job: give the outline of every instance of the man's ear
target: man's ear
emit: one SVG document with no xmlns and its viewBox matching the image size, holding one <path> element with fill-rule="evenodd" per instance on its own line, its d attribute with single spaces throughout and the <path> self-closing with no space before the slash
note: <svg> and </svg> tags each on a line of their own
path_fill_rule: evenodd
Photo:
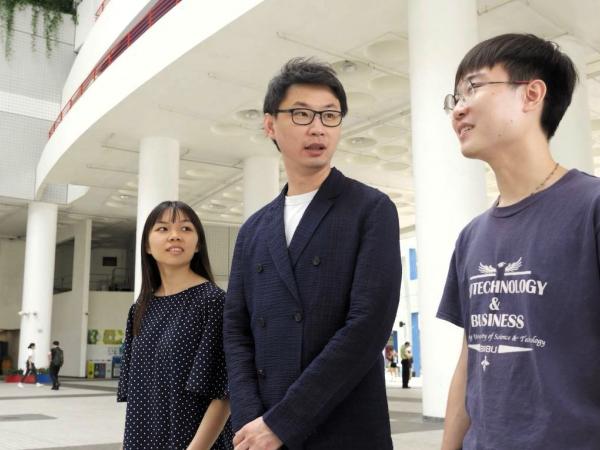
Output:
<svg viewBox="0 0 600 450">
<path fill-rule="evenodd" d="M 525 86 L 525 93 L 524 112 L 535 110 L 539 108 L 541 109 L 543 105 L 543 102 L 547 94 L 547 87 L 544 81 L 539 79 L 535 79 Z"/>
<path fill-rule="evenodd" d="M 274 126 L 274 118 L 271 114 L 267 113 L 265 113 L 263 121 L 263 128 L 266 136 L 273 140 L 274 140 L 274 133 L 275 135 L 273 124 Z"/>
</svg>

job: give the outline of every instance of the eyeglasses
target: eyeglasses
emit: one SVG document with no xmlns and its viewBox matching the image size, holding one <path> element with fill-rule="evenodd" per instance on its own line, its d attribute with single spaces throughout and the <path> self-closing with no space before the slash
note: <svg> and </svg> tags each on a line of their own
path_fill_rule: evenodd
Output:
<svg viewBox="0 0 600 450">
<path fill-rule="evenodd" d="M 487 85 L 494 84 L 502 84 L 519 85 L 528 84 L 530 81 L 497 81 L 475 82 L 470 81 L 472 80 L 467 80 L 465 84 L 465 90 L 461 93 L 449 94 L 444 97 L 444 110 L 449 114 L 461 101 L 464 105 L 473 97 L 477 88 Z"/>
<path fill-rule="evenodd" d="M 342 111 L 330 110 L 317 111 L 307 108 L 293 108 L 287 109 L 276 110 L 277 113 L 291 113 L 292 122 L 297 125 L 308 125 L 312 123 L 316 115 L 319 115 L 322 125 L 328 127 L 336 127 L 340 125 L 342 121 Z"/>
</svg>

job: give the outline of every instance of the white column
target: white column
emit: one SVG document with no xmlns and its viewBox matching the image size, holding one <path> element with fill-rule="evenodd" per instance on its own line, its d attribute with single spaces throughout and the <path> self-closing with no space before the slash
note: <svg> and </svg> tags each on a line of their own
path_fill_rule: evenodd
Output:
<svg viewBox="0 0 600 450">
<path fill-rule="evenodd" d="M 56 242 L 60 243 L 73 239 L 72 287 L 71 291 L 57 294 L 53 297 L 51 337 L 50 341 L 58 340 L 66 355 L 65 363 L 61 370 L 61 374 L 68 376 L 85 377 L 86 373 L 87 339 L 90 282 L 92 220 L 85 219 L 67 228 L 63 228 L 58 231 Z"/>
<path fill-rule="evenodd" d="M 166 137 L 147 137 L 141 140 L 140 147 L 138 182 L 138 195 L 136 241 L 136 255 L 135 290 L 134 295 L 136 299 L 141 287 L 141 274 L 140 247 L 143 228 L 148 214 L 161 202 L 170 200 L 174 201 L 179 199 L 179 141 Z"/>
<path fill-rule="evenodd" d="M 244 219 L 248 219 L 251 215 L 274 199 L 279 193 L 279 158 L 276 156 L 253 156 L 244 160 Z"/>
<path fill-rule="evenodd" d="M 443 110 L 443 97 L 453 91 L 456 68 L 467 51 L 477 43 L 477 0 L 408 0 L 413 168 L 415 182 L 417 247 L 419 266 L 419 297 L 423 387 L 423 416 L 443 418 L 450 380 L 458 358 L 463 334 L 461 329 L 435 318 L 445 282 L 450 259 L 458 233 L 475 215 L 486 208 L 484 169 L 482 163 L 465 159 L 461 154 L 458 141 L 451 128 L 450 119 Z"/>
<path fill-rule="evenodd" d="M 556 40 L 562 51 L 570 57 L 575 65 L 579 76 L 579 81 L 575 88 L 571 104 L 567 110 L 554 136 L 550 141 L 553 157 L 566 168 L 575 168 L 594 175 L 593 167 L 591 121 L 587 91 L 586 66 L 586 55 L 584 47 L 572 37 L 567 35 Z"/>
<path fill-rule="evenodd" d="M 87 339 L 89 302 L 91 263 L 92 233 L 92 220 L 86 219 L 75 226 L 75 239 L 74 248 L 73 292 L 81 292 L 80 308 L 78 312 L 81 317 L 78 332 L 80 336 L 77 349 L 78 358 L 76 368 L 77 376 L 86 377 Z"/>
<path fill-rule="evenodd" d="M 50 339 L 54 276 L 57 218 L 58 209 L 56 204 L 33 202 L 28 205 L 28 213 L 23 284 L 23 293 L 19 349 L 19 368 L 25 368 L 25 362 L 27 358 L 27 348 L 30 343 L 35 343 L 36 367 L 48 367 L 48 361 L 47 354 L 50 348 Z"/>
</svg>

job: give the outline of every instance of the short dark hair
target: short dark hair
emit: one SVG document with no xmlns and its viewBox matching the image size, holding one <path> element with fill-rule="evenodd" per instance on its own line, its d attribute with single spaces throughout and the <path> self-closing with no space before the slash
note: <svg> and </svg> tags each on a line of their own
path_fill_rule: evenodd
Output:
<svg viewBox="0 0 600 450">
<path fill-rule="evenodd" d="M 455 80 L 455 89 L 465 75 L 483 68 L 491 68 L 499 64 L 505 69 L 511 81 L 541 79 L 547 85 L 547 91 L 542 111 L 541 122 L 542 129 L 548 139 L 553 136 L 566 110 L 571 102 L 573 91 L 578 78 L 574 64 L 568 56 L 560 51 L 560 47 L 556 43 L 542 39 L 532 34 L 518 34 L 512 33 L 497 36 L 486 40 L 473 47 L 464 57 L 457 70 Z"/>
<path fill-rule="evenodd" d="M 53 345 L 58 346 L 59 346 L 59 341 L 55 340 L 54 342 L 53 340 Z"/>
<path fill-rule="evenodd" d="M 263 106 L 263 112 L 275 115 L 288 90 L 291 85 L 300 84 L 319 85 L 329 87 L 340 103 L 342 116 L 346 115 L 348 111 L 347 100 L 345 91 L 334 70 L 330 65 L 319 62 L 312 58 L 302 58 L 301 57 L 291 59 L 283 66 L 281 70 L 269 83 Z"/>
<path fill-rule="evenodd" d="M 153 227 L 166 210 L 171 212 L 171 222 L 175 223 L 179 215 L 186 217 L 193 225 L 198 236 L 198 250 L 190 260 L 190 269 L 197 274 L 214 283 L 214 279 L 210 265 L 204 229 L 196 212 L 186 203 L 179 201 L 164 201 L 156 206 L 150 213 L 147 218 L 142 232 L 140 256 L 141 264 L 141 286 L 140 293 L 137 299 L 133 325 L 133 333 L 135 337 L 140 334 L 142 320 L 155 291 L 162 283 L 157 263 L 153 256 L 146 251 L 149 245 L 149 235 Z"/>
</svg>

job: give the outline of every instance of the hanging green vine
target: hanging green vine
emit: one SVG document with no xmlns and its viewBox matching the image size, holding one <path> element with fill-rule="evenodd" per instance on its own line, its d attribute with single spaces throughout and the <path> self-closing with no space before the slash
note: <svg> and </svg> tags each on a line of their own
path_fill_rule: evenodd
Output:
<svg viewBox="0 0 600 450">
<path fill-rule="evenodd" d="M 62 22 L 62 13 L 71 14 L 74 22 L 77 23 L 76 10 L 76 2 L 73 0 L 0 0 L 0 36 L 4 37 L 5 51 L 5 55 L 8 60 L 12 53 L 12 39 L 14 32 L 14 16 L 16 10 L 22 11 L 29 4 L 32 8 L 31 24 L 32 36 L 32 50 L 35 50 L 35 41 L 37 33 L 40 13 L 42 13 L 44 25 L 43 35 L 46 41 L 46 53 L 49 58 L 52 51 L 53 42 L 57 40 L 59 27 Z"/>
</svg>

